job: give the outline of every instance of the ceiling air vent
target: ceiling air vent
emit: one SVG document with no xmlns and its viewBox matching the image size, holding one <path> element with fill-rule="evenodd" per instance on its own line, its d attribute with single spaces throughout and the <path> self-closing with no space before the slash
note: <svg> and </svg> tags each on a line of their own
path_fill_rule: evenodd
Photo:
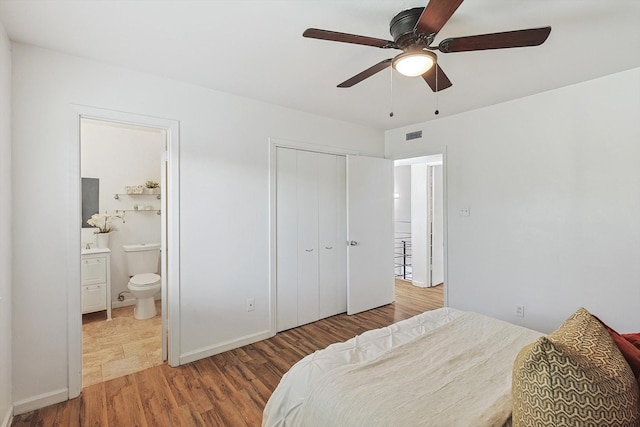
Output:
<svg viewBox="0 0 640 427">
<path fill-rule="evenodd" d="M 420 130 L 421 131 L 416 131 L 407 133 L 406 136 L 406 141 L 422 138 L 422 131 Z"/>
</svg>

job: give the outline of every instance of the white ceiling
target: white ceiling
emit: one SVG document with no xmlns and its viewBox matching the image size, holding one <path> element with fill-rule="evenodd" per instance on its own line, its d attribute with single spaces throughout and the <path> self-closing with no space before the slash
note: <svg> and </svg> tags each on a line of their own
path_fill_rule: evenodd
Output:
<svg viewBox="0 0 640 427">
<path fill-rule="evenodd" d="M 389 39 L 388 23 L 399 10 L 425 5 L 426 0 L 212 0 L 208 1 L 62 0 L 0 0 L 0 20 L 11 39 L 260 100 L 300 110 L 383 129 L 389 129 L 446 116 L 584 81 L 640 66 L 640 0 L 466 0 L 438 35 L 436 43 L 445 38 L 552 25 L 552 31 L 547 41 L 539 47 L 446 54 L 439 53 L 439 63 L 453 83 L 452 87 L 435 95 L 421 78 L 407 78 L 386 70 L 348 89 L 335 88 L 337 84 L 397 52 L 370 47 L 302 38 L 302 31 L 312 27 Z"/>
</svg>

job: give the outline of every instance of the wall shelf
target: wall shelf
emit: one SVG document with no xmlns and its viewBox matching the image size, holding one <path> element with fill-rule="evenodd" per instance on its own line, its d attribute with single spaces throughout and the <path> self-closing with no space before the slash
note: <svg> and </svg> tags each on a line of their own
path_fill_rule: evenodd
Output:
<svg viewBox="0 0 640 427">
<path fill-rule="evenodd" d="M 156 212 L 157 215 L 161 215 L 161 210 L 159 209 L 120 209 L 115 211 L 117 212 L 115 213 L 124 212 Z"/>
<path fill-rule="evenodd" d="M 158 200 L 161 200 L 161 194 L 141 194 L 119 193 L 114 193 L 114 199 L 121 200 L 121 196 L 131 196 L 135 198 L 140 197 L 154 197 Z M 126 212 L 153 212 L 155 211 L 157 215 L 161 215 L 161 209 L 154 208 L 150 209 L 146 208 L 137 209 L 133 208 L 131 209 L 122 209 L 116 210 L 116 213 L 121 212 L 125 213 Z"/>
<path fill-rule="evenodd" d="M 137 197 L 144 196 L 154 196 L 159 200 L 161 199 L 161 195 L 159 194 L 139 194 L 121 193 L 115 193 L 114 195 L 114 199 L 119 200 L 121 196 L 130 196 Z"/>
</svg>

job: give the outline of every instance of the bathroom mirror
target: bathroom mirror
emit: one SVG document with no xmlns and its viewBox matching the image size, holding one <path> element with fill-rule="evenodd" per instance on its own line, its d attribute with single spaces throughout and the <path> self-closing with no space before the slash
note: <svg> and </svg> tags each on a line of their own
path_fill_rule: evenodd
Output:
<svg viewBox="0 0 640 427">
<path fill-rule="evenodd" d="M 82 228 L 92 228 L 86 221 L 94 214 L 99 212 L 99 178 L 87 178 L 83 177 L 81 182 L 82 190 Z"/>
</svg>

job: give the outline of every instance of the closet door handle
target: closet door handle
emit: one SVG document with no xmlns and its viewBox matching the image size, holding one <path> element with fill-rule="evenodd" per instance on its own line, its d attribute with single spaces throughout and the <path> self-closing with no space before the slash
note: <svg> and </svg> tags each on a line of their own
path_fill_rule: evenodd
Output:
<svg viewBox="0 0 640 427">
<path fill-rule="evenodd" d="M 350 246 L 356 246 L 359 244 L 357 243 L 359 242 L 355 241 L 352 240 L 348 242 Z"/>
<path fill-rule="evenodd" d="M 312 249 L 305 249 L 306 252 L 311 252 L 314 250 Z"/>
<path fill-rule="evenodd" d="M 325 249 L 330 250 L 332 249 L 332 246 L 326 246 Z"/>
</svg>

